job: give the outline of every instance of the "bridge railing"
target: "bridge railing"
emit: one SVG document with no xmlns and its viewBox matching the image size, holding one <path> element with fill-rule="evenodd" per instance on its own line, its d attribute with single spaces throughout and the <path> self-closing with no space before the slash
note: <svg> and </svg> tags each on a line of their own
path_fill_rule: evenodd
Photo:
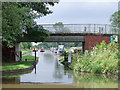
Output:
<svg viewBox="0 0 120 90">
<path fill-rule="evenodd" d="M 118 32 L 118 31 L 117 27 L 112 27 L 111 25 L 105 24 L 65 24 L 61 25 L 47 24 L 43 24 L 40 26 L 42 26 L 46 29 L 50 31 L 50 33 L 92 33 L 97 34 L 95 33 L 102 34 L 117 34 Z"/>
</svg>

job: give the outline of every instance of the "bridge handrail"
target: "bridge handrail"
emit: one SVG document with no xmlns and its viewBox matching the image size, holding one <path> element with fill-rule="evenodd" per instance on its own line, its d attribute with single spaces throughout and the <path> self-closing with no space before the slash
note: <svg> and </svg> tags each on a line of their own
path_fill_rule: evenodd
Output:
<svg viewBox="0 0 120 90">
<path fill-rule="evenodd" d="M 46 29 L 52 33 L 92 33 L 107 34 L 118 34 L 118 30 L 117 27 L 113 27 L 112 25 L 108 24 L 63 24 L 63 26 L 56 25 L 58 26 L 54 27 L 54 24 L 42 24 L 38 26 L 42 26 Z"/>
</svg>

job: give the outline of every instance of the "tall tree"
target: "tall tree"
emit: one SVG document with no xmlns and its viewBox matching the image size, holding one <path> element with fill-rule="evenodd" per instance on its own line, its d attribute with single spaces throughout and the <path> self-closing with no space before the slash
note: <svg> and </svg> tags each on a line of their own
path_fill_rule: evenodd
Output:
<svg viewBox="0 0 120 90">
<path fill-rule="evenodd" d="M 44 36 L 48 36 L 48 32 L 46 30 L 45 32 L 43 28 L 37 26 L 36 22 L 33 20 L 36 18 L 43 17 L 41 16 L 46 16 L 48 14 L 52 13 L 51 9 L 50 11 L 49 9 L 49 5 L 52 6 L 54 6 L 54 3 L 52 2 L 3 2 L 2 5 L 2 32 L 3 36 L 2 38 L 3 42 L 5 42 L 8 47 L 10 47 L 14 46 L 15 42 L 20 38 L 25 36 L 23 35 L 29 36 L 27 35 L 35 32 L 33 31 L 38 32 L 39 32 L 39 36 L 41 34 Z M 44 39 L 41 37 L 40 37 L 40 38 Z M 33 35 L 35 35 L 34 33 Z"/>
<path fill-rule="evenodd" d="M 114 31 L 117 32 L 118 32 L 119 29 L 117 28 L 120 27 L 120 11 L 118 11 L 116 12 L 111 16 L 110 21 L 112 25 Z"/>
</svg>

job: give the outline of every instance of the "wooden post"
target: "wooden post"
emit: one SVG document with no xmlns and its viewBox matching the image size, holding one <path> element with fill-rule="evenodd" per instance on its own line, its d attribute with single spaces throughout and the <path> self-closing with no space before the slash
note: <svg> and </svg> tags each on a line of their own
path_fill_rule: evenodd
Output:
<svg viewBox="0 0 120 90">
<path fill-rule="evenodd" d="M 82 49 L 84 55 L 85 49 L 85 42 L 82 42 Z"/>
<path fill-rule="evenodd" d="M 35 75 L 36 73 L 36 60 L 35 62 Z"/>
</svg>

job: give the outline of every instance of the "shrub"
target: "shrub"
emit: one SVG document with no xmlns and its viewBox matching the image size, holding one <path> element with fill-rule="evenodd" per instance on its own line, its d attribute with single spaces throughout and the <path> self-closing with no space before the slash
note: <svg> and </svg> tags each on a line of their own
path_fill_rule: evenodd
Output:
<svg viewBox="0 0 120 90">
<path fill-rule="evenodd" d="M 113 42 L 109 43 L 111 44 L 106 44 L 104 40 L 100 45 L 97 44 L 92 50 L 88 52 L 89 51 L 85 51 L 85 54 L 83 55 L 75 54 L 74 53 L 72 62 L 71 67 L 75 70 L 79 70 L 90 71 L 94 73 L 106 73 L 110 72 L 111 73 L 115 73 L 118 69 L 119 66 L 118 61 L 118 55 L 119 53 L 118 48 L 118 44 Z"/>
</svg>

